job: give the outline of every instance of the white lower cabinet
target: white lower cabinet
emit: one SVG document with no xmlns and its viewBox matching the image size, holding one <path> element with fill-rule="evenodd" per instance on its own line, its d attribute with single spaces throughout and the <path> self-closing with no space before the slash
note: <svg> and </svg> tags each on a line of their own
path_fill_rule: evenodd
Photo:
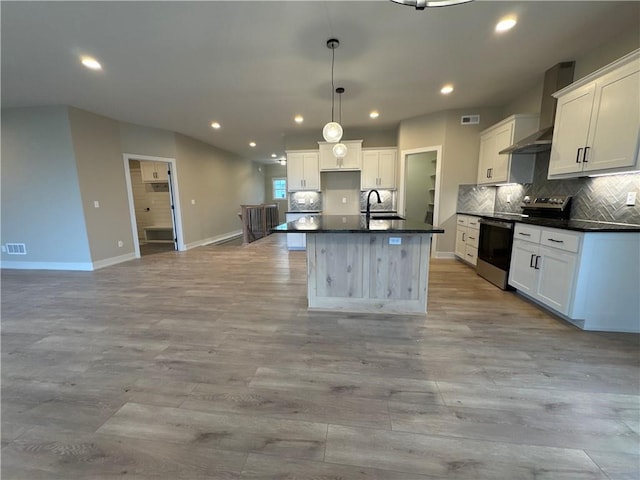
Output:
<svg viewBox="0 0 640 480">
<path fill-rule="evenodd" d="M 288 250 L 306 250 L 306 233 L 287 233 L 287 244 Z M 286 222 L 296 221 L 305 216 L 309 215 L 309 213 L 286 213 Z"/>
<path fill-rule="evenodd" d="M 480 225 L 478 217 L 465 215 L 457 215 L 457 223 L 455 253 L 459 258 L 475 266 L 477 263 L 477 256 L 479 237 L 479 227 Z"/>
<path fill-rule="evenodd" d="M 567 320 L 586 330 L 640 332 L 640 297 L 638 293 L 640 277 L 640 233 L 626 232 L 621 233 L 609 232 L 586 233 L 520 224 L 516 224 L 508 284 L 526 296 L 547 307 Z"/>
</svg>

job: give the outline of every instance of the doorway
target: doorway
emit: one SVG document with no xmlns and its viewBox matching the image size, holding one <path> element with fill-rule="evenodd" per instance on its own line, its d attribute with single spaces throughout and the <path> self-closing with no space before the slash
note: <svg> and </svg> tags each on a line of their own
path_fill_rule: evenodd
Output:
<svg viewBox="0 0 640 480">
<path fill-rule="evenodd" d="M 134 247 L 136 257 L 162 252 L 178 250 L 185 250 L 182 233 L 176 175 L 175 159 L 160 157 L 154 157 L 131 154 L 125 154 L 124 158 Z"/>
<path fill-rule="evenodd" d="M 400 211 L 404 213 L 405 217 L 422 221 L 434 225 L 438 225 L 438 210 L 440 183 L 440 170 L 441 146 L 402 151 L 402 160 L 400 166 L 401 176 L 404 180 L 401 186 L 402 190 L 399 194 Z M 437 234 L 432 239 L 432 255 L 436 250 Z"/>
</svg>

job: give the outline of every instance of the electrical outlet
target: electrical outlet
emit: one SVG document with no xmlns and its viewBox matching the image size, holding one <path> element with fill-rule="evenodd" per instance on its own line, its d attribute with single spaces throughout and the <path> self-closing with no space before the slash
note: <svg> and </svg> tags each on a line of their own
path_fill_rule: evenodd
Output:
<svg viewBox="0 0 640 480">
<path fill-rule="evenodd" d="M 97 201 L 94 201 L 94 208 L 96 208 L 96 209 L 100 207 L 99 201 L 95 200 Z"/>
<path fill-rule="evenodd" d="M 345 204 L 347 203 L 347 199 L 346 197 L 342 197 L 342 203 Z"/>
<path fill-rule="evenodd" d="M 402 239 L 399 237 L 389 237 L 388 243 L 390 244 L 388 245 L 401 245 L 402 243 Z"/>
<path fill-rule="evenodd" d="M 124 246 L 124 242 L 121 240 L 120 239 L 117 243 L 118 247 L 121 248 Z"/>
<path fill-rule="evenodd" d="M 507 194 L 506 198 L 506 202 L 509 203 L 511 203 L 512 198 L 511 194 Z"/>
<path fill-rule="evenodd" d="M 196 200 L 195 199 L 191 199 L 191 204 L 194 205 L 196 204 Z"/>
<path fill-rule="evenodd" d="M 627 193 L 626 204 L 628 206 L 635 206 L 636 202 L 636 197 L 637 195 L 635 191 L 633 191 Z"/>
</svg>

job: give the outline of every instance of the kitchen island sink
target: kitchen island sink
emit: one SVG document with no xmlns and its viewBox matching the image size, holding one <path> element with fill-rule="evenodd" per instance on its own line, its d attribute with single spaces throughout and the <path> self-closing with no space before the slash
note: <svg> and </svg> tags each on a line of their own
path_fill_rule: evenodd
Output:
<svg viewBox="0 0 640 480">
<path fill-rule="evenodd" d="M 304 222 L 296 221 L 280 225 L 273 232 L 294 233 L 306 232 L 307 250 L 307 286 L 308 306 L 309 310 L 322 310 L 395 314 L 425 314 L 427 310 L 427 296 L 429 261 L 432 235 L 445 231 L 431 225 L 405 219 L 397 215 L 379 216 L 368 218 L 364 215 L 343 216 L 339 215 L 313 215 L 305 218 Z"/>
</svg>

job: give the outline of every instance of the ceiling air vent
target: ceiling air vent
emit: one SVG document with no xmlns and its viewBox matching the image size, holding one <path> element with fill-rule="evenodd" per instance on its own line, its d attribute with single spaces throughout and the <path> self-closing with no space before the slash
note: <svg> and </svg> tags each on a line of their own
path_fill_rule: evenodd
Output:
<svg viewBox="0 0 640 480">
<path fill-rule="evenodd" d="M 464 115 L 462 116 L 461 117 L 461 125 L 470 125 L 479 124 L 480 119 L 480 115 Z"/>
<path fill-rule="evenodd" d="M 26 255 L 26 247 L 24 243 L 7 243 L 6 246 L 6 252 L 7 254 L 16 255 Z"/>
</svg>

